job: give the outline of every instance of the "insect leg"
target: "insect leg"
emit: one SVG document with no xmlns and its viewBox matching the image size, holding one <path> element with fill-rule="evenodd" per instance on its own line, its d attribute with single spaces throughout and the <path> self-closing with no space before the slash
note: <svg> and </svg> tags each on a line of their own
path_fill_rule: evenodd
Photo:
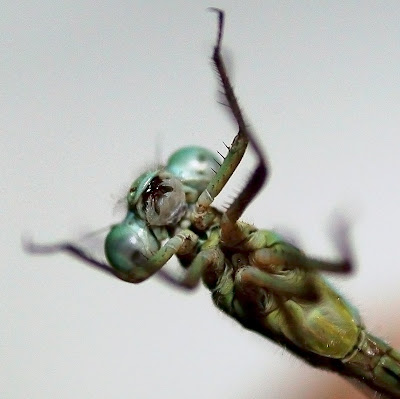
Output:
<svg viewBox="0 0 400 399">
<path fill-rule="evenodd" d="M 327 261 L 309 257 L 301 252 L 278 252 L 276 248 L 263 248 L 253 252 L 250 257 L 256 265 L 266 265 L 270 264 L 277 265 L 284 265 L 289 269 L 293 269 L 298 268 L 307 271 L 323 271 L 337 273 L 350 273 L 352 270 L 352 264 L 350 260 L 346 258 L 340 261 L 335 262 L 333 261 Z"/>
<path fill-rule="evenodd" d="M 61 242 L 56 244 L 46 245 L 36 244 L 30 241 L 24 241 L 23 246 L 25 251 L 31 254 L 45 255 L 54 253 L 65 252 L 70 254 L 92 266 L 104 272 L 115 275 L 115 270 L 105 263 L 96 259 L 89 254 L 82 248 L 72 243 L 68 242 Z"/>
<path fill-rule="evenodd" d="M 159 274 L 165 281 L 180 288 L 193 289 L 197 286 L 205 270 L 208 269 L 214 272 L 222 271 L 224 267 L 224 256 L 220 249 L 216 248 L 211 248 L 202 251 L 198 254 L 189 266 L 183 278 L 178 278 L 165 271 L 161 270 Z"/>
<path fill-rule="evenodd" d="M 122 271 L 115 271 L 116 276 L 125 281 L 133 283 L 139 283 L 145 280 L 161 269 L 173 255 L 186 254 L 194 250 L 198 238 L 196 234 L 189 230 L 182 230 L 176 235 L 168 240 L 155 254 L 142 264 L 134 266 L 131 271 L 126 272 Z"/>
<path fill-rule="evenodd" d="M 335 245 L 340 255 L 341 260 L 337 261 L 328 261 L 307 256 L 297 248 L 290 244 L 283 241 L 276 233 L 266 230 L 256 230 L 246 223 L 225 224 L 224 227 L 222 241 L 224 245 L 234 249 L 239 249 L 251 252 L 249 256 L 253 265 L 262 269 L 271 265 L 285 265 L 285 268 L 290 269 L 298 268 L 307 271 L 324 271 L 338 273 L 351 273 L 353 270 L 353 264 L 351 247 L 349 241 L 349 226 L 344 220 L 339 219 L 334 227 L 334 232 L 333 237 Z"/>
<path fill-rule="evenodd" d="M 252 284 L 260 287 L 272 292 L 277 295 L 287 297 L 293 297 L 315 301 L 318 297 L 313 287 L 313 282 L 311 276 L 299 273 L 294 276 L 276 275 L 265 272 L 253 266 L 246 266 L 237 273 L 235 284 Z"/>
<path fill-rule="evenodd" d="M 197 242 L 197 235 L 189 230 L 182 230 L 181 232 L 170 239 L 151 257 L 145 263 L 137 265 L 132 263 L 132 270 L 126 272 L 114 269 L 107 264 L 96 259 L 91 256 L 82 248 L 69 242 L 63 242 L 52 245 L 40 245 L 29 242 L 23 244 L 26 251 L 32 254 L 48 254 L 62 252 L 66 252 L 95 267 L 101 270 L 112 274 L 125 281 L 133 283 L 139 283 L 147 279 L 160 269 L 174 254 L 185 254 L 193 250 Z"/>
<path fill-rule="evenodd" d="M 232 223 L 238 220 L 248 205 L 263 186 L 268 176 L 268 170 L 267 161 L 262 152 L 260 147 L 256 141 L 255 137 L 246 123 L 233 90 L 222 59 L 220 48 L 223 27 L 224 15 L 222 11 L 215 9 L 219 16 L 219 31 L 217 43 L 214 49 L 213 59 L 219 75 L 225 94 L 228 104 L 239 128 L 239 135 L 245 136 L 252 146 L 258 158 L 258 164 L 246 185 L 239 194 L 226 212 L 228 218 Z"/>
<path fill-rule="evenodd" d="M 212 58 L 218 73 L 228 105 L 239 129 L 238 133 L 234 139 L 227 155 L 218 171 L 206 188 L 199 197 L 195 207 L 194 218 L 194 224 L 201 229 L 206 229 L 213 216 L 210 206 L 215 197 L 219 194 L 239 164 L 250 141 L 259 159 L 258 165 L 243 190 L 234 201 L 227 211 L 227 215 L 230 221 L 234 222 L 239 218 L 249 203 L 263 186 L 268 174 L 268 170 L 266 160 L 249 129 L 246 123 L 242 112 L 240 108 L 225 68 L 221 53 L 221 44 L 223 31 L 224 17 L 224 12 L 218 9 L 212 8 L 212 10 L 218 13 L 219 21 L 219 26 L 216 43 Z"/>
</svg>

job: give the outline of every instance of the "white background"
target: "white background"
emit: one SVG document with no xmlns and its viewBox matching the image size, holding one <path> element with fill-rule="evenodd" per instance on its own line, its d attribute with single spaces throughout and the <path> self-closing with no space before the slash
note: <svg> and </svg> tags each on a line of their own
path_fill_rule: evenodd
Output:
<svg viewBox="0 0 400 399">
<path fill-rule="evenodd" d="M 23 253 L 20 236 L 27 234 L 44 243 L 68 238 L 78 240 L 81 235 L 118 221 L 122 213 L 113 213 L 114 206 L 137 175 L 179 147 L 196 144 L 223 151 L 222 141 L 230 143 L 236 130 L 216 100 L 216 80 L 209 60 L 216 31 L 216 15 L 206 12 L 206 6 L 218 6 L 226 11 L 225 47 L 239 100 L 272 164 L 272 176 L 267 187 L 251 205 L 243 218 L 263 228 L 282 227 L 288 229 L 309 254 L 335 258 L 336 252 L 327 233 L 333 210 L 340 209 L 352 223 L 352 242 L 357 255 L 357 272 L 350 278 L 335 279 L 334 283 L 361 312 L 369 329 L 400 347 L 399 285 L 400 159 L 399 137 L 400 115 L 400 6 L 398 1 L 316 1 L 220 1 L 216 3 L 173 1 L 76 1 L 1 2 L 1 98 L 0 143 L 2 254 L 0 286 L 0 397 L 5 398 L 302 398 L 356 397 L 354 389 L 340 378 L 311 368 L 270 341 L 247 331 L 215 309 L 204 286 L 193 294 L 177 291 L 154 278 L 136 287 L 111 278 L 63 254 L 38 258 Z M 242 184 L 253 163 L 250 156 L 243 165 L 236 184 Z"/>
</svg>

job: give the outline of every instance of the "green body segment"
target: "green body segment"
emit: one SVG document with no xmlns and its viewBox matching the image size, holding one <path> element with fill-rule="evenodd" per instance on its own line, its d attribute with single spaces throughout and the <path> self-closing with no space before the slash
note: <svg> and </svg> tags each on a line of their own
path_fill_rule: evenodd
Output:
<svg viewBox="0 0 400 399">
<path fill-rule="evenodd" d="M 220 165 L 215 158 L 215 155 L 207 149 L 197 146 L 189 146 L 178 150 L 170 156 L 165 167 L 165 169 L 175 176 L 184 184 L 186 189 L 190 188 L 196 192 L 195 199 L 197 199 L 199 195 L 207 186 L 214 176 Z"/>
<path fill-rule="evenodd" d="M 267 289 L 261 281 L 244 280 L 243 276 L 247 268 L 254 267 L 272 272 L 280 279 L 291 281 L 296 285 L 305 284 L 305 275 L 303 269 L 293 269 L 289 271 L 283 264 L 281 269 L 278 264 L 261 264 L 258 256 L 258 263 L 252 265 L 252 253 L 241 254 L 241 262 L 246 266 L 240 266 L 232 253 L 231 249 L 224 248 L 225 266 L 221 274 L 214 280 L 204 280 L 211 290 L 215 305 L 230 316 L 240 322 L 243 326 L 279 343 L 314 366 L 326 368 L 362 381 L 372 389 L 391 397 L 400 397 L 400 354 L 383 341 L 366 332 L 358 312 L 339 294 L 330 285 L 320 274 L 307 272 L 306 277 L 311 283 L 317 295 L 311 301 L 301 297 L 283 298 Z M 288 259 L 293 259 L 293 245 L 276 241 L 277 235 L 273 232 L 262 230 L 266 242 L 275 243 L 267 251 L 278 252 L 283 260 L 287 249 Z M 220 246 L 219 234 L 215 233 L 205 245 L 207 248 Z"/>
<path fill-rule="evenodd" d="M 313 301 L 288 299 L 262 320 L 262 326 L 277 335 L 281 335 L 303 349 L 319 355 L 332 358 L 343 359 L 353 350 L 357 343 L 361 322 L 357 312 L 346 303 L 343 298 L 330 288 L 320 276 L 314 276 L 313 280 L 319 297 L 317 303 Z M 292 321 L 297 327 L 295 330 L 288 320 Z"/>
</svg>

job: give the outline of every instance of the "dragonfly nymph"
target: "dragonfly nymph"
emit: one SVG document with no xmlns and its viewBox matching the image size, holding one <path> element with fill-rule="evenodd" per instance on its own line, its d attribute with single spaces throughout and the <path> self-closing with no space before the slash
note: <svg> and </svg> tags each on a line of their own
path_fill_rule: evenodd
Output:
<svg viewBox="0 0 400 399">
<path fill-rule="evenodd" d="M 238 104 L 221 56 L 221 44 L 224 25 L 224 14 L 221 10 L 213 9 L 218 15 L 218 33 L 212 57 L 229 109 L 237 124 L 238 132 L 220 165 L 211 152 L 199 147 L 186 147 L 173 154 L 164 167 L 144 173 L 133 182 L 127 194 L 127 215 L 122 221 L 111 228 L 105 241 L 105 253 L 108 263 L 97 260 L 90 256 L 85 249 L 70 242 L 63 242 L 51 245 L 26 244 L 30 253 L 45 254 L 65 251 L 92 265 L 107 271 L 127 282 L 140 283 L 157 273 L 170 284 L 187 289 L 194 289 L 202 281 L 211 292 L 215 305 L 242 325 L 278 343 L 311 365 L 333 371 L 364 384 L 372 390 L 388 397 L 400 398 L 400 353 L 366 330 L 358 313 L 322 276 L 322 272 L 349 273 L 352 269 L 351 254 L 345 222 L 339 223 L 340 231 L 335 235 L 342 260 L 334 263 L 310 257 L 272 231 L 260 229 L 239 220 L 245 210 L 267 181 L 269 170 L 267 161 Z M 212 206 L 214 199 L 221 192 L 239 164 L 249 144 L 257 155 L 257 164 L 244 187 L 225 211 L 221 211 Z M 177 257 L 184 270 L 183 278 L 161 269 L 173 256 Z"/>
</svg>

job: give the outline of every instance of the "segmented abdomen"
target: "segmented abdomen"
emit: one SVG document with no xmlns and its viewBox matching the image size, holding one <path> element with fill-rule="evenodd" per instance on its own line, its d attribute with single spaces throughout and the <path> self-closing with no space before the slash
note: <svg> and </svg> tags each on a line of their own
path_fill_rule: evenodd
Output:
<svg viewBox="0 0 400 399">
<path fill-rule="evenodd" d="M 385 394 L 392 398 L 400 398 L 400 353 L 395 350 L 382 340 L 363 330 L 360 333 L 359 343 L 352 353 L 349 354 L 346 358 L 342 359 L 343 369 L 338 371 L 351 377 L 356 378 L 366 384 L 372 389 Z"/>
</svg>

